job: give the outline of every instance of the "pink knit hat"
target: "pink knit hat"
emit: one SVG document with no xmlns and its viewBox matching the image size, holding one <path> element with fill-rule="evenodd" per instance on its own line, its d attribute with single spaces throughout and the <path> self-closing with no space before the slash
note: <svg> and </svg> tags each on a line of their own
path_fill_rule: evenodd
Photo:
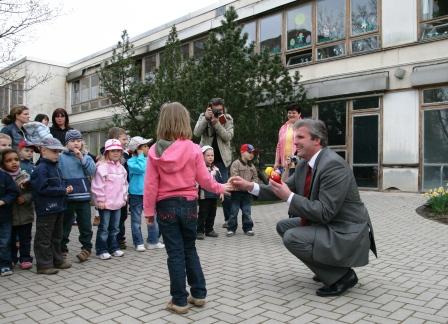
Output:
<svg viewBox="0 0 448 324">
<path fill-rule="evenodd" d="M 123 148 L 120 141 L 117 139 L 110 139 L 105 142 L 105 148 L 104 150 L 105 152 L 111 150 L 123 150 Z"/>
</svg>

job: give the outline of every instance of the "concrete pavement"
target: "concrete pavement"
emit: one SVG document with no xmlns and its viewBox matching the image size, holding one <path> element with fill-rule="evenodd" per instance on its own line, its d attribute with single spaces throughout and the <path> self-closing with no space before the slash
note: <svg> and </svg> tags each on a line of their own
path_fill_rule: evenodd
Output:
<svg viewBox="0 0 448 324">
<path fill-rule="evenodd" d="M 74 266 L 53 276 L 36 275 L 34 271 L 24 271 L 16 268 L 14 275 L 0 278 L 0 323 L 448 323 L 448 226 L 419 217 L 413 210 L 424 202 L 424 197 L 416 194 L 363 192 L 362 197 L 370 213 L 375 230 L 379 259 L 371 255 L 371 264 L 356 270 L 360 283 L 342 297 L 322 298 L 315 295 L 315 290 L 321 286 L 312 280 L 312 273 L 285 249 L 275 231 L 275 223 L 287 215 L 286 203 L 256 206 L 252 207 L 255 237 L 245 236 L 239 228 L 235 237 L 227 238 L 222 227 L 222 209 L 218 210 L 216 229 L 220 234 L 219 238 L 207 238 L 197 244 L 207 282 L 208 302 L 203 309 L 191 308 L 189 313 L 183 316 L 172 314 L 164 309 L 169 297 L 169 285 L 165 250 L 137 252 L 128 246 L 124 257 L 103 261 L 94 257 L 84 264 L 77 263 L 75 256 L 79 249 L 76 226 L 72 231 L 69 256 Z M 128 222 L 128 243 L 132 243 Z"/>
</svg>

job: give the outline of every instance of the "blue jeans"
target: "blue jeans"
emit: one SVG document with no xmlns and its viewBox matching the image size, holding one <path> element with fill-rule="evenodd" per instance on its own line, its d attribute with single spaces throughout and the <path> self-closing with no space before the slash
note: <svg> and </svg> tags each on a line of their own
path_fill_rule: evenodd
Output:
<svg viewBox="0 0 448 324">
<path fill-rule="evenodd" d="M 120 209 L 115 210 L 99 209 L 100 223 L 98 227 L 95 246 L 97 255 L 108 252 L 112 253 L 119 249 L 119 243 L 118 245 L 117 235 L 119 231 Z"/>
<path fill-rule="evenodd" d="M 147 242 L 149 244 L 157 244 L 159 241 L 159 228 L 156 214 L 155 217 L 154 221 L 150 226 L 148 223 L 147 228 L 148 233 Z"/>
<path fill-rule="evenodd" d="M 226 195 L 224 197 L 224 201 L 222 202 L 224 218 L 225 222 L 228 222 L 229 218 L 231 214 L 231 204 L 230 197 Z M 229 171 L 227 167 L 225 166 L 223 162 L 218 162 L 214 165 L 219 169 L 223 183 L 227 182 L 229 178 Z"/>
<path fill-rule="evenodd" d="M 195 245 L 196 238 L 197 216 L 197 200 L 189 201 L 182 197 L 174 197 L 159 201 L 156 206 L 158 218 L 159 227 L 163 237 L 165 246 L 168 256 L 167 262 L 170 279 L 170 293 L 172 297 L 172 301 L 175 305 L 182 306 L 187 305 L 186 278 L 190 287 L 191 295 L 195 298 L 204 299 L 207 293 L 205 280 Z"/>
<path fill-rule="evenodd" d="M 241 207 L 242 215 L 242 227 L 244 232 L 252 230 L 253 226 L 253 222 L 251 218 L 251 196 L 248 192 L 236 191 L 231 193 L 232 212 L 228 222 L 228 230 L 235 232 L 238 226 L 238 220 L 237 216 Z"/>
<path fill-rule="evenodd" d="M 10 244 L 12 228 L 12 224 L 9 220 L 5 222 L 0 222 L 0 268 L 11 268 L 11 255 Z"/>
<path fill-rule="evenodd" d="M 143 205 L 143 195 L 139 195 L 129 194 L 129 202 L 131 217 L 131 227 L 133 243 L 135 247 L 144 243 L 141 228 Z"/>
</svg>

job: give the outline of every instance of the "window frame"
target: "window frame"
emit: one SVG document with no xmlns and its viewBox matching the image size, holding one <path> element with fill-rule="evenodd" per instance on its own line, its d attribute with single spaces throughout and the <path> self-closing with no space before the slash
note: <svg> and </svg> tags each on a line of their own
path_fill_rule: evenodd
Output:
<svg viewBox="0 0 448 324">
<path fill-rule="evenodd" d="M 424 38 L 424 40 L 421 36 L 422 30 L 422 24 L 432 23 L 444 20 L 446 19 L 448 25 L 448 14 L 440 17 L 424 20 L 422 10 L 423 6 L 422 1 L 425 1 L 423 0 L 417 0 L 417 41 L 420 42 L 429 42 L 441 40 L 448 38 L 448 32 L 446 35 L 438 36 L 430 38 Z"/>
</svg>

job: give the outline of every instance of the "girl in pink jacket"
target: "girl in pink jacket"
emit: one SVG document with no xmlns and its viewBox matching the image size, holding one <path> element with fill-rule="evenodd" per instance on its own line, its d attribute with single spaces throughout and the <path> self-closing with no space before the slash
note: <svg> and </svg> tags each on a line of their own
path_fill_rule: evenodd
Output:
<svg viewBox="0 0 448 324">
<path fill-rule="evenodd" d="M 172 297 L 167 306 L 168 310 L 178 313 L 183 314 L 188 312 L 187 302 L 199 307 L 205 305 L 206 285 L 199 258 L 195 247 L 197 220 L 197 200 L 198 196 L 197 183 L 206 190 L 219 194 L 228 192 L 231 186 L 218 183 L 210 174 L 205 165 L 200 147 L 191 141 L 192 134 L 188 110 L 181 104 L 177 102 L 164 104 L 161 109 L 157 129 L 157 143 L 150 148 L 144 185 L 144 213 L 149 225 L 154 221 L 154 216 L 157 212 L 157 219 L 164 241 L 168 257 L 167 263 L 170 277 L 170 292 Z M 190 297 L 186 290 L 186 277 L 191 288 Z"/>
<path fill-rule="evenodd" d="M 119 249 L 119 244 L 116 237 L 119 231 L 120 211 L 127 201 L 128 184 L 127 179 L 127 172 L 120 162 L 123 154 L 123 148 L 119 140 L 115 139 L 108 139 L 105 144 L 104 159 L 97 163 L 96 172 L 91 185 L 91 189 L 95 204 L 99 211 L 100 218 L 100 222 L 98 226 L 96 241 L 96 253 L 99 258 L 103 260 L 110 259 L 112 255 L 118 257 L 124 256 L 124 252 Z"/>
</svg>

